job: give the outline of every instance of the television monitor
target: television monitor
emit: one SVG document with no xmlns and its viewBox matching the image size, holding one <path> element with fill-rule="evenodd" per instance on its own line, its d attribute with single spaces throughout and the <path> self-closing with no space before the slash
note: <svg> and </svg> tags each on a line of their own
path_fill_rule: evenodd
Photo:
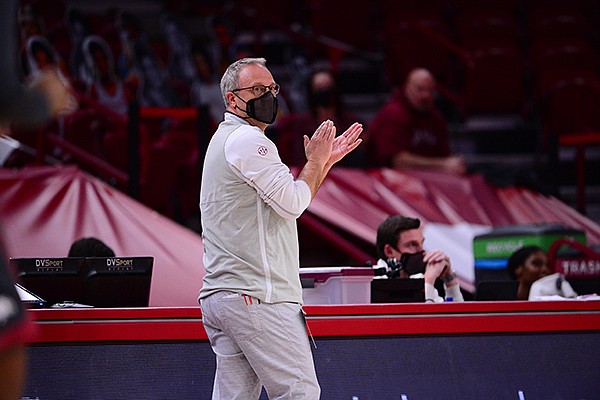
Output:
<svg viewBox="0 0 600 400">
<path fill-rule="evenodd" d="M 154 258 L 150 256 L 143 256 L 139 257 L 85 257 L 87 272 L 84 281 L 84 296 L 83 303 L 97 307 L 144 307 L 148 306 Z"/>
<path fill-rule="evenodd" d="M 44 300 L 46 306 L 51 306 L 57 303 L 68 302 L 83 303 L 84 257 L 70 257 L 58 258 L 38 257 L 36 258 L 12 258 L 9 260 L 10 264 L 17 276 L 17 282 L 29 291 Z"/>
<path fill-rule="evenodd" d="M 371 303 L 397 303 L 420 302 L 425 302 L 424 283 L 424 279 L 396 278 L 398 279 L 374 279 L 371 283 Z"/>
</svg>

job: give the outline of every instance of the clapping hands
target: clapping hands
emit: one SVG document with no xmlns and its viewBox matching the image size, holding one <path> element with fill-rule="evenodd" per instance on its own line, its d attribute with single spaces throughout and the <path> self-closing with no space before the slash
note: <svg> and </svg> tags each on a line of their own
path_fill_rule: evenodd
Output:
<svg viewBox="0 0 600 400">
<path fill-rule="evenodd" d="M 363 140 L 359 137 L 363 130 L 362 124 L 354 123 L 341 135 L 335 138 L 328 163 L 332 165 L 342 160 L 345 156 L 358 147 Z"/>
<path fill-rule="evenodd" d="M 362 125 L 356 122 L 341 135 L 335 138 L 336 128 L 331 120 L 325 120 L 317 129 L 311 138 L 305 135 L 304 140 L 305 153 L 308 160 L 318 162 L 323 165 L 331 166 L 344 158 L 349 153 L 358 147 L 362 141 L 359 137 L 363 130 Z"/>
</svg>

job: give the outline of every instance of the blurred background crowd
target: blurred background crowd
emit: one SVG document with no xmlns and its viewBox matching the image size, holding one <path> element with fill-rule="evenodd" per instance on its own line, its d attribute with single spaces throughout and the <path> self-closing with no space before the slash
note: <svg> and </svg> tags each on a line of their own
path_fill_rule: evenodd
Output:
<svg viewBox="0 0 600 400">
<path fill-rule="evenodd" d="M 350 0 L 338 2 L 324 0 L 236 1 L 145 0 L 121 2 L 113 0 L 23 0 L 18 15 L 20 72 L 24 80 L 33 78 L 45 68 L 54 68 L 79 96 L 79 109 L 36 132 L 11 126 L 11 138 L 18 141 L 17 150 L 4 160 L 4 167 L 19 167 L 35 163 L 75 163 L 116 186 L 129 191 L 147 205 L 197 230 L 197 212 L 199 176 L 204 145 L 223 116 L 224 106 L 219 87 L 220 74 L 233 60 L 246 56 L 264 56 L 281 89 L 279 120 L 266 132 L 278 145 L 283 160 L 293 166 L 303 162 L 302 135 L 311 132 L 310 125 L 327 117 L 342 125 L 357 120 L 365 124 L 365 146 L 345 163 L 346 167 L 369 168 L 381 166 L 368 157 L 371 122 L 414 68 L 426 68 L 435 79 L 435 105 L 447 122 L 450 150 L 464 159 L 468 173 L 480 172 L 496 185 L 522 185 L 557 196 L 595 218 L 600 200 L 600 177 L 597 173 L 600 160 L 600 36 L 600 4 L 593 0 L 404 0 Z M 130 189 L 134 175 L 138 186 Z"/>
</svg>

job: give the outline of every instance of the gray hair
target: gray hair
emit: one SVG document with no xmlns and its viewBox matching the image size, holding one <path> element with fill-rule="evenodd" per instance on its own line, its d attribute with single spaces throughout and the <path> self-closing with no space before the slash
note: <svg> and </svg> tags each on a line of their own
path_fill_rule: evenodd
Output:
<svg viewBox="0 0 600 400">
<path fill-rule="evenodd" d="M 238 88 L 239 84 L 238 78 L 241 70 L 246 66 L 252 64 L 262 65 L 260 66 L 266 67 L 266 58 L 243 58 L 232 63 L 226 70 L 223 75 L 221 79 L 220 84 L 221 91 L 225 106 L 227 108 L 229 104 L 226 98 L 226 93 L 234 90 Z"/>
</svg>

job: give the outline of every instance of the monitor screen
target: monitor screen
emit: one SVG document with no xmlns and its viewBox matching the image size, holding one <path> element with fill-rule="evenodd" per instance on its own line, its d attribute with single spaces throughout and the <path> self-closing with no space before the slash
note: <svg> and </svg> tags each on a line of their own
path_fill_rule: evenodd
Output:
<svg viewBox="0 0 600 400">
<path fill-rule="evenodd" d="M 63 258 L 56 258 L 40 257 L 38 258 L 10 258 L 10 264 L 17 275 L 17 281 L 30 292 L 43 299 L 47 306 L 62 302 L 70 302 L 81 303 L 83 299 L 83 282 L 84 278 L 83 271 L 84 257 L 71 258 L 67 257 Z"/>
<path fill-rule="evenodd" d="M 42 298 L 25 288 L 21 285 L 17 283 L 13 284 L 22 303 L 32 308 L 40 308 L 44 307 L 46 302 Z"/>
<path fill-rule="evenodd" d="M 84 303 L 96 307 L 148 307 L 154 257 L 148 256 L 142 257 L 85 257 L 87 272 L 84 282 Z"/>
<path fill-rule="evenodd" d="M 30 292 L 43 300 L 43 304 L 48 307 L 58 306 L 129 307 L 148 307 L 154 257 L 148 256 L 141 257 L 95 257 L 35 258 L 11 258 L 10 263 L 16 272 L 18 283 Z"/>
<path fill-rule="evenodd" d="M 374 279 L 371 283 L 371 303 L 396 303 L 419 302 L 425 302 L 424 283 L 424 279 L 405 279 L 400 278 L 396 279 Z"/>
</svg>

